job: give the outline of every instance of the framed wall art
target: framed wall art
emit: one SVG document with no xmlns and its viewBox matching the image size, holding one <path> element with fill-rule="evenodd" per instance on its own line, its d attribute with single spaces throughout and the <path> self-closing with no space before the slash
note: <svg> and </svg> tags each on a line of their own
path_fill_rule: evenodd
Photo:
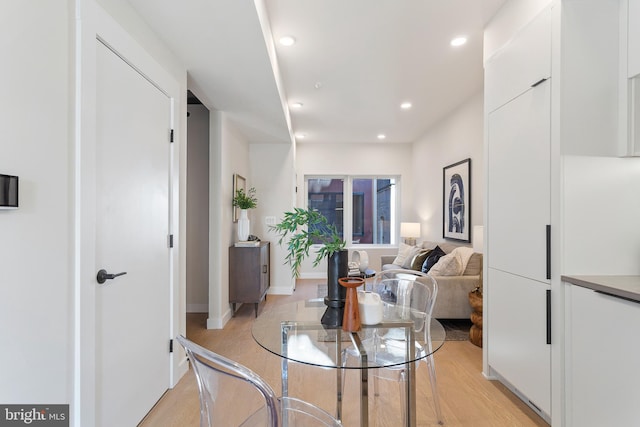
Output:
<svg viewBox="0 0 640 427">
<path fill-rule="evenodd" d="M 246 179 L 242 176 L 238 174 L 234 174 L 233 179 L 233 187 L 232 200 L 236 195 L 236 191 L 241 189 L 246 192 Z M 233 206 L 233 222 L 235 223 L 238 221 L 240 213 L 240 208 Z"/>
<path fill-rule="evenodd" d="M 443 168 L 443 238 L 450 239 L 466 242 L 470 242 L 471 216 L 471 159 L 469 158 L 450 165 Z"/>
</svg>

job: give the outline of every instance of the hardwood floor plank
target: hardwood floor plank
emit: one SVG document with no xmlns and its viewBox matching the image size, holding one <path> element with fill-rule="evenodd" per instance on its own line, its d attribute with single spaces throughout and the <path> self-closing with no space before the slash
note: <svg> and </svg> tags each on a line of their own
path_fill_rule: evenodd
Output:
<svg viewBox="0 0 640 427">
<path fill-rule="evenodd" d="M 482 374 L 482 349 L 466 341 L 447 341 L 435 355 L 438 386 L 445 425 L 450 426 L 496 427 L 503 426 L 547 426 L 549 425 L 500 383 L 486 380 Z M 207 314 L 187 314 L 187 336 L 199 344 L 249 367 L 268 381 L 277 393 L 281 392 L 280 375 L 280 358 L 266 351 L 253 340 L 250 330 L 254 320 L 254 304 L 244 304 L 222 330 L 206 330 Z M 194 374 L 190 371 L 180 381 L 173 390 L 168 390 L 140 425 L 144 427 L 199 427 L 199 400 Z M 335 413 L 335 371 L 291 363 L 289 375 L 290 395 L 307 400 L 323 408 L 331 413 Z M 380 395 L 374 398 L 372 385 L 370 395 L 370 425 L 378 427 L 396 427 L 401 424 L 399 386 L 394 381 L 380 380 Z M 438 426 L 431 398 L 431 391 L 426 363 L 420 362 L 417 369 L 417 426 Z M 348 371 L 345 389 L 343 422 L 345 426 L 359 426 L 359 376 L 356 371 Z M 269 296 L 258 312 L 267 310 L 277 304 L 316 297 L 318 280 L 299 280 L 297 289 L 292 296 Z M 237 399 L 232 406 L 234 413 L 243 412 L 242 399 Z"/>
</svg>

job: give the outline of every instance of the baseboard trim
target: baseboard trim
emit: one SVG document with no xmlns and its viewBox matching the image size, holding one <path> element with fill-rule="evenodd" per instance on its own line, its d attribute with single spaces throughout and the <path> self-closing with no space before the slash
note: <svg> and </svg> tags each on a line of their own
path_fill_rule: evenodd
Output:
<svg viewBox="0 0 640 427">
<path fill-rule="evenodd" d="M 551 426 L 551 418 L 549 414 L 544 411 L 528 398 L 529 397 L 512 384 L 498 372 L 495 369 L 491 368 L 491 370 L 494 374 L 496 376 L 496 380 L 500 382 L 524 403 L 529 407 L 537 414 L 546 422 Z"/>
<path fill-rule="evenodd" d="M 268 291 L 268 295 L 292 295 L 295 289 L 291 286 L 289 285 L 287 286 L 271 286 Z"/>
<path fill-rule="evenodd" d="M 327 280 L 327 273 L 325 272 L 321 272 L 319 273 L 316 272 L 312 273 L 301 273 L 299 277 L 301 279 L 322 279 Z"/>
<path fill-rule="evenodd" d="M 187 304 L 186 307 L 186 312 L 189 313 L 208 313 L 209 309 L 207 304 Z"/>
</svg>

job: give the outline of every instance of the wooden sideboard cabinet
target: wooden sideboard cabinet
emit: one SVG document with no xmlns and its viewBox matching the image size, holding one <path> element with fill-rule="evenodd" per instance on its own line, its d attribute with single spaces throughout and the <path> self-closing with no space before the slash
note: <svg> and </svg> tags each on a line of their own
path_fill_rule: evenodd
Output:
<svg viewBox="0 0 640 427">
<path fill-rule="evenodd" d="M 254 303 L 256 318 L 258 313 L 258 306 L 261 301 L 266 298 L 266 294 L 270 284 L 270 242 L 260 242 L 260 245 L 255 247 L 241 247 L 231 246 L 229 249 L 229 302 L 232 303 L 233 314 L 235 317 L 236 307 L 236 303 Z"/>
</svg>

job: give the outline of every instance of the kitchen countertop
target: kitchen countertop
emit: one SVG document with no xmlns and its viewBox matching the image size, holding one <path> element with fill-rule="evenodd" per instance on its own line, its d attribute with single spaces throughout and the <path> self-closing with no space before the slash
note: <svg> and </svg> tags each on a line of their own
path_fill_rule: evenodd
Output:
<svg viewBox="0 0 640 427">
<path fill-rule="evenodd" d="M 636 302 L 640 302 L 640 276 L 626 276 L 609 275 L 605 276 L 562 276 L 561 279 L 566 282 L 607 294 L 631 300 Z"/>
</svg>

